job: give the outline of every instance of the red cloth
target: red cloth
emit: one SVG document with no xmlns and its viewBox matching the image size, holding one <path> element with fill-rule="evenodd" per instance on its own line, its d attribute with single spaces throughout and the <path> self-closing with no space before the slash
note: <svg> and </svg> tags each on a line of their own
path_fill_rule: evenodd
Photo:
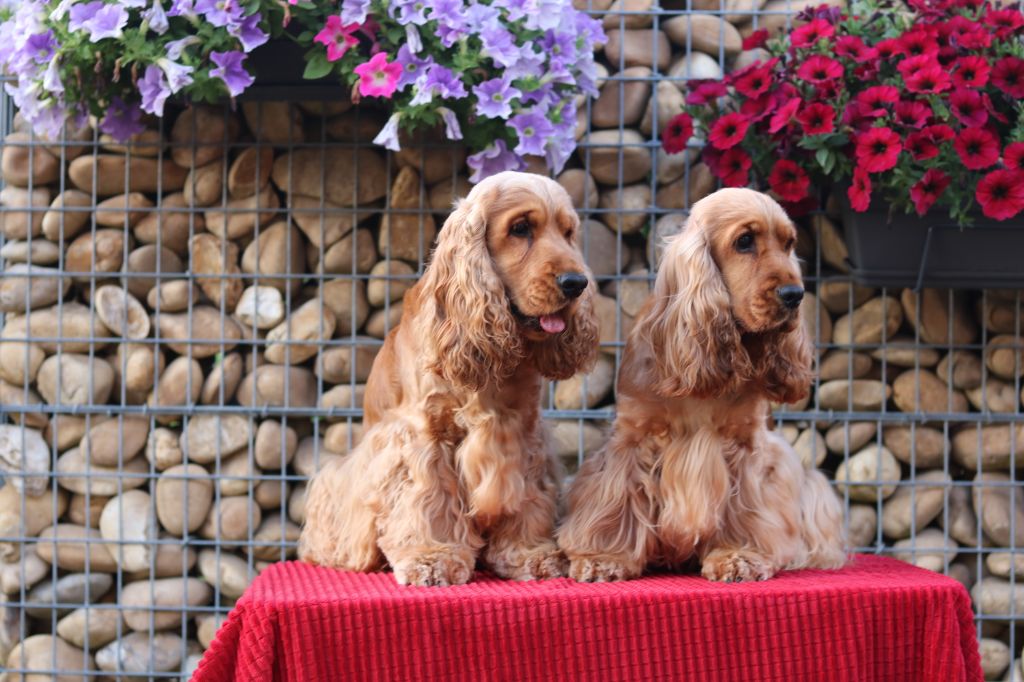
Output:
<svg viewBox="0 0 1024 682">
<path fill-rule="evenodd" d="M 826 680 L 958 681 L 983 680 L 970 603 L 964 587 L 952 579 L 887 558 L 860 555 L 850 567 L 836 572 L 810 570 L 788 573 L 762 583 L 716 584 L 695 576 L 659 575 L 613 584 L 579 584 L 566 578 L 542 582 L 508 582 L 481 573 L 470 585 L 447 588 L 398 587 L 390 573 L 352 574 L 291 562 L 271 566 L 257 578 L 224 623 L 193 678 L 197 682 L 266 681 L 327 682 L 425 680 L 543 681 L 576 680 L 589 682 L 657 680 L 767 681 Z"/>
</svg>

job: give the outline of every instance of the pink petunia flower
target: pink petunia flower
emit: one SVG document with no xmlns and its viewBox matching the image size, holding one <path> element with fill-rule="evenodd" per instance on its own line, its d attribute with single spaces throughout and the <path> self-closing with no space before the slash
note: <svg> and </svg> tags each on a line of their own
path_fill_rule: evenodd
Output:
<svg viewBox="0 0 1024 682">
<path fill-rule="evenodd" d="M 368 61 L 356 67 L 353 71 L 360 77 L 359 86 L 359 95 L 364 96 L 375 96 L 390 98 L 396 90 L 399 77 L 402 71 L 402 66 L 396 62 L 387 63 L 387 53 L 379 52 Z"/>
<path fill-rule="evenodd" d="M 358 40 L 354 35 L 361 27 L 357 24 L 343 24 L 340 16 L 335 15 L 328 17 L 325 27 L 314 37 L 314 42 L 320 43 L 326 46 L 327 52 L 327 60 L 332 63 L 342 58 L 348 50 L 358 44 Z"/>
</svg>

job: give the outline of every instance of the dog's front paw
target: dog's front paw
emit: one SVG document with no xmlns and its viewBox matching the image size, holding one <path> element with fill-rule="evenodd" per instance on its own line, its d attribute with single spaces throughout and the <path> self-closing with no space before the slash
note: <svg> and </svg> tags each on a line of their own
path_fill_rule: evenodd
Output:
<svg viewBox="0 0 1024 682">
<path fill-rule="evenodd" d="M 725 582 L 756 581 L 766 580 L 774 576 L 777 570 L 770 562 L 758 555 L 750 552 L 726 550 L 715 550 L 708 554 L 702 562 L 702 574 L 707 580 Z"/>
<path fill-rule="evenodd" d="M 539 580 L 565 577 L 568 563 L 560 550 L 548 548 L 529 550 L 518 550 L 505 556 L 491 556 L 487 558 L 492 570 L 498 575 L 503 578 L 515 580 Z"/>
<path fill-rule="evenodd" d="M 473 562 L 449 552 L 434 552 L 426 554 L 415 555 L 396 563 L 393 567 L 395 578 L 399 584 L 413 586 L 448 586 L 466 584 L 471 579 L 473 571 Z"/>
<path fill-rule="evenodd" d="M 610 582 L 630 579 L 639 576 L 643 567 L 638 567 L 627 561 L 611 556 L 585 556 L 583 557 L 570 557 L 569 577 L 579 582 Z"/>
</svg>

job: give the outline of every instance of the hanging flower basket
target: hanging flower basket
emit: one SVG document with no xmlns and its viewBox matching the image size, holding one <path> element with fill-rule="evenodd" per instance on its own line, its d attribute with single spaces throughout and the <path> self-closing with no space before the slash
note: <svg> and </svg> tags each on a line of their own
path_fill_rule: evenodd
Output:
<svg viewBox="0 0 1024 682">
<path fill-rule="evenodd" d="M 1024 270 L 1021 266 L 1020 254 L 1024 253 L 1024 220 L 996 221 L 977 213 L 970 228 L 962 228 L 941 211 L 930 212 L 923 216 L 889 213 L 882 201 L 875 201 L 864 211 L 854 211 L 843 191 L 840 202 L 852 276 L 857 282 L 868 286 L 962 288 L 1024 288 Z"/>
<path fill-rule="evenodd" d="M 771 191 L 795 215 L 816 208 L 819 191 L 844 186 L 845 228 L 858 278 L 872 284 L 913 285 L 920 279 L 933 283 L 1006 286 L 1020 280 L 1005 260 L 1008 253 L 1019 253 L 1020 237 L 1012 223 L 1024 215 L 1024 14 L 1017 6 L 968 0 L 851 0 L 847 7 L 811 7 L 798 14 L 799 25 L 787 32 L 754 31 L 744 42 L 744 49 L 761 50 L 765 58 L 715 81 L 690 81 L 685 108 L 670 124 L 663 140 L 667 152 L 678 152 L 696 139 L 707 140 L 701 159 L 725 185 L 762 187 Z M 990 252 L 972 265 L 966 256 Z"/>
<path fill-rule="evenodd" d="M 27 0 L 19 3 L 0 3 L 0 70 L 12 80 L 6 87 L 25 120 L 44 138 L 56 139 L 67 122 L 77 127 L 88 116 L 95 117 L 99 130 L 123 142 L 145 128 L 144 116 L 162 116 L 169 98 L 208 103 L 244 96 L 260 99 L 337 99 L 345 96 L 386 106 L 390 117 L 373 142 L 396 152 L 408 132 L 437 129 L 468 147 L 472 182 L 502 170 L 526 168 L 528 157 L 540 157 L 553 172 L 559 172 L 575 149 L 576 101 L 580 94 L 596 95 L 597 70 L 592 53 L 606 39 L 599 22 L 573 7 L 572 0 L 343 0 L 262 0 Z"/>
</svg>

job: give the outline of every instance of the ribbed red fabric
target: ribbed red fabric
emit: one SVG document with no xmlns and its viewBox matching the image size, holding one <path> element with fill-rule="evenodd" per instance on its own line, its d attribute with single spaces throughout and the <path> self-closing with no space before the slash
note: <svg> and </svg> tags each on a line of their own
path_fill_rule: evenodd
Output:
<svg viewBox="0 0 1024 682">
<path fill-rule="evenodd" d="M 272 566 L 256 579 L 219 631 L 193 678 L 196 682 L 267 681 L 323 682 L 429 680 L 636 682 L 642 680 L 756 682 L 808 680 L 973 682 L 983 680 L 969 597 L 957 581 L 887 558 L 860 555 L 848 568 L 834 572 L 810 570 L 788 573 L 762 583 L 715 584 L 696 576 L 659 575 L 613 584 L 581 584 L 565 579 L 537 582 L 508 582 L 481 573 L 470 585 L 447 588 L 398 587 L 390 573 L 347 573 L 290 562 Z"/>
</svg>

